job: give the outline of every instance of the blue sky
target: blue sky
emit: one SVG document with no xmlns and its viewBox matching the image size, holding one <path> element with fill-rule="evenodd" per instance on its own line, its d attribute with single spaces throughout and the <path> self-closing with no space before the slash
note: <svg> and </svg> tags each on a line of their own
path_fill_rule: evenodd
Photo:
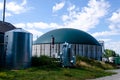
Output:
<svg viewBox="0 0 120 80">
<path fill-rule="evenodd" d="M 59 28 L 73 28 L 85 31 L 92 35 L 93 36 L 98 40 L 103 40 L 105 43 L 105 48 L 114 50 L 118 53 L 120 54 L 120 11 L 120 0 L 5 0 L 7 1 L 6 10 L 6 22 L 9 22 L 16 26 L 24 29 L 32 33 L 33 33 L 34 37 L 33 38 L 34 40 L 39 36 L 51 30 Z M 2 14 L 3 4 L 3 0 L 0 0 L 0 20 L 2 20 Z"/>
</svg>

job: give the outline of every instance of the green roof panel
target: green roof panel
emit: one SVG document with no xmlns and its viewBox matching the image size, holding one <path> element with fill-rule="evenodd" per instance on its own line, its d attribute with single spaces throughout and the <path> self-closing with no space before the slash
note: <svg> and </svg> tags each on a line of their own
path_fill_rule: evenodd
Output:
<svg viewBox="0 0 120 80">
<path fill-rule="evenodd" d="M 55 43 L 64 43 L 65 42 L 75 44 L 85 44 L 96 45 L 100 45 L 98 41 L 93 37 L 89 34 L 83 31 L 75 29 L 69 28 L 64 28 L 60 29 L 56 29 L 48 32 L 39 37 L 34 43 L 35 44 L 47 43 L 51 43 L 52 35 L 54 37 L 55 41 Z"/>
</svg>

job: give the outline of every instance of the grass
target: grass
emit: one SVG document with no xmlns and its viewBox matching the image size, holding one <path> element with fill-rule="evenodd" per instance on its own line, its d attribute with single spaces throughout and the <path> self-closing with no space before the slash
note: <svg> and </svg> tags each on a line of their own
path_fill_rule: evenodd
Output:
<svg viewBox="0 0 120 80">
<path fill-rule="evenodd" d="M 79 56 L 77 57 L 76 66 L 81 67 L 89 68 L 94 69 L 106 70 L 109 69 L 116 69 L 116 65 L 108 63 L 102 62 L 103 61 L 98 61 L 93 59 L 89 59 L 85 57 L 81 57 Z"/>
<path fill-rule="evenodd" d="M 98 62 L 100 61 L 91 60 L 86 58 L 80 57 L 77 58 L 77 62 L 76 67 L 72 68 L 62 68 L 57 66 L 54 62 L 49 59 L 51 58 L 44 57 L 46 56 L 42 56 L 42 58 L 34 58 L 33 61 L 37 61 L 31 66 L 35 66 L 27 69 L 17 70 L 3 70 L 5 69 L 1 70 L 0 68 L 0 80 L 83 80 L 96 78 L 110 75 L 114 74 L 116 73 L 109 72 L 105 72 L 104 69 L 113 69 L 114 67 L 109 64 Z M 41 61 L 43 61 L 46 63 L 43 63 Z M 46 60 L 45 60 L 46 58 L 48 59 Z M 42 63 L 40 64 L 40 61 Z M 82 61 L 82 65 L 81 63 Z"/>
<path fill-rule="evenodd" d="M 55 69 L 47 68 L 43 70 L 42 68 L 38 67 L 33 67 L 28 69 L 22 70 L 9 70 L 1 71 L 0 74 L 0 80 L 82 80 L 94 78 L 99 77 L 110 75 L 114 74 L 113 73 L 107 72 L 102 71 L 104 70 L 95 70 L 79 68 L 59 68 Z"/>
</svg>

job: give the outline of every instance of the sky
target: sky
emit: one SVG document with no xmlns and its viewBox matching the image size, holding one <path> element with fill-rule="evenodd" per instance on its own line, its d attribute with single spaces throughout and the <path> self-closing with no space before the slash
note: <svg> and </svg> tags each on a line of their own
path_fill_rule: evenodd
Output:
<svg viewBox="0 0 120 80">
<path fill-rule="evenodd" d="M 33 35 L 33 40 L 35 40 L 40 36 L 45 33 L 51 30 L 61 28 L 73 28 L 77 29 L 82 30 L 90 34 L 94 37 L 99 41 L 100 40 L 104 41 L 105 47 L 105 49 L 111 49 L 115 51 L 116 53 L 120 54 L 120 0 L 6 0 L 6 14 L 5 21 L 10 23 L 17 27 L 18 28 L 22 28 L 32 33 Z M 3 1 L 5 0 L 0 0 L 0 19 L 2 22 L 3 8 Z"/>
</svg>

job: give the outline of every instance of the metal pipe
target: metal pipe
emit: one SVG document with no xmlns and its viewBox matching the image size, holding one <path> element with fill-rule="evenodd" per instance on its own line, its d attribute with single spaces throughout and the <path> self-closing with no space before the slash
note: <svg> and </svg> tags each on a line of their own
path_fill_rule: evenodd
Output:
<svg viewBox="0 0 120 80">
<path fill-rule="evenodd" d="M 3 11 L 3 22 L 5 22 L 5 12 L 6 4 L 6 0 L 4 0 Z"/>
</svg>

